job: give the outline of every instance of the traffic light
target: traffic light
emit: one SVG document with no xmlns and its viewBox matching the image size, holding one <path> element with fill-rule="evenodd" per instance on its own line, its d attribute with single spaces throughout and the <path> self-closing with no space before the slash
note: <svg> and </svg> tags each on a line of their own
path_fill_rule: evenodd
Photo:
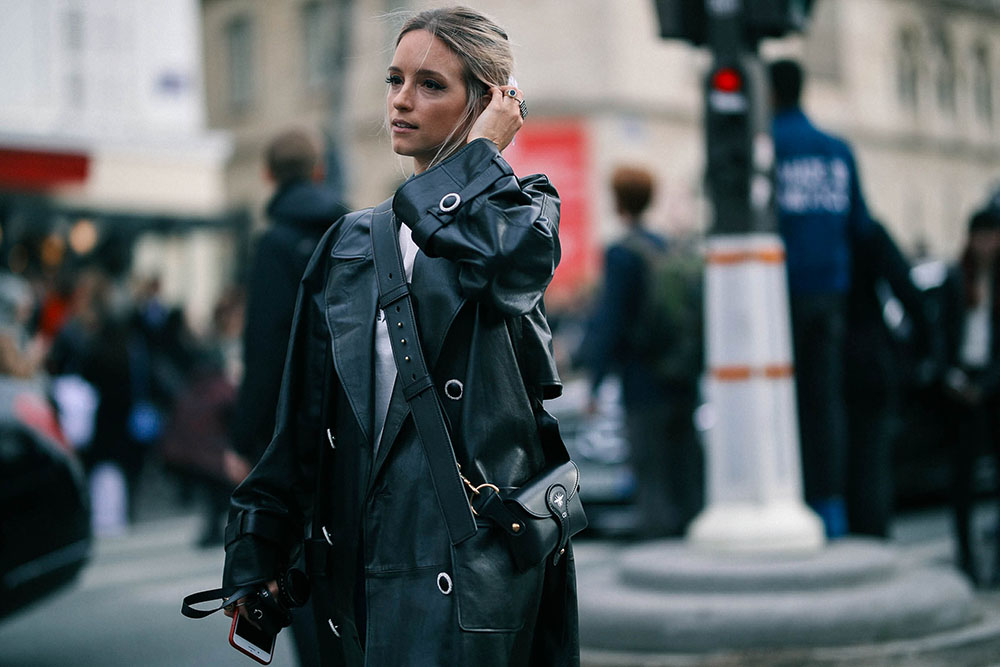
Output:
<svg viewBox="0 0 1000 667">
<path fill-rule="evenodd" d="M 706 148 L 708 185 L 715 208 L 715 231 L 724 233 L 738 231 L 749 225 L 752 142 L 753 132 L 751 103 L 754 90 L 745 70 L 740 64 L 728 63 L 714 67 L 706 79 Z"/>
<path fill-rule="evenodd" d="M 803 30 L 815 0 L 744 0 L 743 5 L 743 24 L 745 40 L 754 45 L 761 39 L 767 37 L 780 37 L 788 33 Z M 708 12 L 706 5 L 734 6 L 739 9 L 739 2 L 714 2 L 710 0 L 654 0 L 660 27 L 660 36 L 669 39 L 682 39 L 699 46 L 707 43 L 709 38 L 708 25 Z M 722 13 L 722 9 L 715 9 L 712 13 Z"/>
</svg>

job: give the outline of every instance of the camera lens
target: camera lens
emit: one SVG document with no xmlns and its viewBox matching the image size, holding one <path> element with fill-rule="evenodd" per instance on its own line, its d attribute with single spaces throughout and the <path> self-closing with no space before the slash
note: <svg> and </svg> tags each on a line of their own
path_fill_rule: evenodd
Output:
<svg viewBox="0 0 1000 667">
<path fill-rule="evenodd" d="M 281 603 L 290 608 L 302 606 L 308 600 L 310 588 L 308 578 L 305 573 L 296 568 L 292 568 L 282 575 L 278 581 L 279 594 Z"/>
</svg>

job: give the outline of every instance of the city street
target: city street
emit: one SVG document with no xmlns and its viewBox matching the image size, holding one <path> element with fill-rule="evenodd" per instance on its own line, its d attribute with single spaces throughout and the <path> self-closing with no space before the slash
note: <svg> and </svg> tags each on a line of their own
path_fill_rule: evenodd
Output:
<svg viewBox="0 0 1000 667">
<path fill-rule="evenodd" d="M 202 620 L 185 619 L 179 612 L 181 598 L 188 593 L 218 586 L 222 560 L 222 549 L 197 549 L 193 545 L 198 529 L 198 518 L 165 514 L 144 520 L 127 536 L 98 540 L 93 559 L 75 586 L 0 623 L 0 665 L 27 667 L 78 665 L 126 666 L 253 665 L 227 644 L 228 620 L 221 613 Z M 593 667 L 635 665 L 874 665 L 948 665 L 975 666 L 998 664 L 995 640 L 952 633 L 949 637 L 907 642 L 891 647 L 844 647 L 800 652 L 724 654 L 713 656 L 661 656 L 638 662 L 584 652 L 584 664 Z M 951 549 L 946 512 L 936 509 L 907 515 L 896 522 L 893 542 L 913 561 L 945 563 L 951 559 Z M 580 586 L 586 586 L 589 570 L 615 555 L 619 543 L 582 539 L 576 547 Z M 273 665 L 279 667 L 296 665 L 290 638 L 285 632 L 279 638 Z M 979 593 L 978 600 L 987 610 L 1000 608 L 997 593 Z"/>
<path fill-rule="evenodd" d="M 76 585 L 0 623 L 0 665 L 26 667 L 73 665 L 90 666 L 247 666 L 255 663 L 228 645 L 229 620 L 221 612 L 200 621 L 180 615 L 181 599 L 190 592 L 219 587 L 223 553 L 221 547 L 207 550 L 194 548 L 199 519 L 191 517 L 169 517 L 142 522 L 128 536 L 98 540 L 92 562 L 86 567 Z M 280 634 L 272 665 L 279 667 L 295 666 L 296 662 L 288 633 Z"/>
</svg>

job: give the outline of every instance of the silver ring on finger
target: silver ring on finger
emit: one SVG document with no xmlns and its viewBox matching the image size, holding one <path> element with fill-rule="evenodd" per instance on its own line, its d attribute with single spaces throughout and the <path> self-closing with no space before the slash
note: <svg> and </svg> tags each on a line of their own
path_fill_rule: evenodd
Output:
<svg viewBox="0 0 1000 667">
<path fill-rule="evenodd" d="M 516 89 L 512 88 L 506 91 L 507 96 L 512 98 L 516 98 L 517 94 L 517 93 Z"/>
</svg>

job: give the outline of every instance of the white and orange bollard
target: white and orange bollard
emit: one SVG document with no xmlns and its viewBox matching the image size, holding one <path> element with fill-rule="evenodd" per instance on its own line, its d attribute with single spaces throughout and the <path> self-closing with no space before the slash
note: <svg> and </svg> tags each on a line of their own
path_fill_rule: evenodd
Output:
<svg viewBox="0 0 1000 667">
<path fill-rule="evenodd" d="M 803 503 L 793 363 L 784 247 L 779 236 L 770 232 L 733 235 L 710 235 L 707 240 L 705 287 L 707 396 L 713 417 L 707 432 L 707 482 L 706 507 L 689 528 L 687 538 L 692 546 L 735 552 L 780 552 L 817 550 L 825 544 L 822 521 Z"/>
</svg>

